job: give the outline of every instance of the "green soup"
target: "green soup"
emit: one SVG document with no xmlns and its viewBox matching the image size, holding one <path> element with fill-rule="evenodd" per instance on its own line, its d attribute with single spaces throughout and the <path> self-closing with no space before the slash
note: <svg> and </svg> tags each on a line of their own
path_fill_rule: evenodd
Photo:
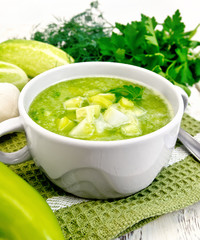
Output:
<svg viewBox="0 0 200 240">
<path fill-rule="evenodd" d="M 148 134 L 164 126 L 172 119 L 173 115 L 172 107 L 164 97 L 154 90 L 146 86 L 140 85 L 136 82 L 131 82 L 116 78 L 98 77 L 89 77 L 87 78 L 75 79 L 68 81 L 63 81 L 51 86 L 40 93 L 33 101 L 30 106 L 28 114 L 39 125 L 48 130 L 61 135 L 73 138 L 100 141 L 108 141 L 128 139 Z M 123 88 L 124 85 L 142 89 L 142 97 L 138 99 L 133 100 L 125 96 L 118 95 L 111 90 L 116 89 Z"/>
</svg>

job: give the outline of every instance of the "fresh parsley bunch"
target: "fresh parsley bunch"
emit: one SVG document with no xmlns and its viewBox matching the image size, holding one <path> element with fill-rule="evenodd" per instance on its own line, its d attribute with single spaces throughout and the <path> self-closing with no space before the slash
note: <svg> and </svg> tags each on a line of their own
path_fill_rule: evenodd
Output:
<svg viewBox="0 0 200 240">
<path fill-rule="evenodd" d="M 113 61 L 130 64 L 146 68 L 162 75 L 173 83 L 180 86 L 190 95 L 190 91 L 186 86 L 191 85 L 200 80 L 200 54 L 195 54 L 193 51 L 196 47 L 200 45 L 200 41 L 193 41 L 192 38 L 196 32 L 199 25 L 191 32 L 185 32 L 185 26 L 181 19 L 179 10 L 177 10 L 173 16 L 166 18 L 163 24 L 159 24 L 154 17 L 151 18 L 141 14 L 141 21 L 134 21 L 125 25 L 118 23 L 117 22 L 115 27 L 119 33 L 112 32 L 111 37 L 101 38 L 99 41 L 100 50 L 104 61 Z M 161 30 L 156 29 L 161 25 Z"/>
<path fill-rule="evenodd" d="M 195 34 L 200 24 L 191 32 L 185 32 L 185 26 L 181 18 L 179 10 L 178 9 L 172 17 L 168 16 L 163 23 L 158 23 L 154 17 L 151 18 L 142 14 L 141 21 L 133 21 L 125 25 L 118 23 L 113 26 L 106 21 L 102 13 L 99 9 L 99 5 L 98 0 L 95 0 L 90 4 L 90 8 L 72 18 L 68 21 L 58 21 L 57 23 L 49 24 L 45 30 L 33 33 L 32 39 L 48 43 L 58 47 L 65 51 L 73 57 L 76 62 L 95 61 L 110 61 L 130 64 L 146 68 L 163 76 L 173 83 L 182 87 L 190 95 L 189 87 L 200 80 L 200 52 L 195 54 L 194 50 L 200 45 L 200 41 L 193 41 L 192 38 Z"/>
</svg>

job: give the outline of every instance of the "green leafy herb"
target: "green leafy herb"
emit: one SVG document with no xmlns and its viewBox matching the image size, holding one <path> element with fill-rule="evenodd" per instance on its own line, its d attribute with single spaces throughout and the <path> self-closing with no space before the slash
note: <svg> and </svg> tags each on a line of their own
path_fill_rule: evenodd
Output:
<svg viewBox="0 0 200 240">
<path fill-rule="evenodd" d="M 116 22 L 114 27 L 105 20 L 102 13 L 99 9 L 98 0 L 91 2 L 90 8 L 72 18 L 68 21 L 64 21 L 48 25 L 46 29 L 42 31 L 36 31 L 32 37 L 33 39 L 49 43 L 61 48 L 72 56 L 76 62 L 95 61 L 108 61 L 126 63 L 142 67 L 155 72 L 163 76 L 173 83 L 182 87 L 189 94 L 190 92 L 188 86 L 192 85 L 200 80 L 200 53 L 195 53 L 195 49 L 200 46 L 200 42 L 191 39 L 197 31 L 200 24 L 193 30 L 188 32 L 185 31 L 185 25 L 182 21 L 180 12 L 177 10 L 172 17 L 168 16 L 163 23 L 158 23 L 154 17 L 149 17 L 142 14 L 140 21 L 133 21 L 125 25 Z"/>
<path fill-rule="evenodd" d="M 181 17 L 178 9 L 173 16 L 166 18 L 163 24 L 158 24 L 155 18 L 152 18 L 142 15 L 140 23 L 136 21 L 126 24 L 128 25 L 116 24 L 115 28 L 120 32 L 117 34 L 113 32 L 111 36 L 99 40 L 100 49 L 103 56 L 102 59 L 105 61 L 114 61 L 131 64 L 143 67 L 162 75 L 173 83 L 182 87 L 189 95 L 190 91 L 186 86 L 191 85 L 200 80 L 200 76 L 199 71 L 196 66 L 200 64 L 200 57 L 195 56 L 192 50 L 199 46 L 200 42 L 191 40 L 191 37 L 196 33 L 197 28 L 191 32 L 184 32 L 185 26 L 181 21 Z M 156 29 L 159 26 L 161 30 Z"/>
<path fill-rule="evenodd" d="M 143 88 L 138 87 L 134 87 L 131 85 L 123 85 L 123 87 L 115 88 L 110 90 L 109 92 L 115 94 L 115 95 L 117 99 L 117 101 L 122 97 L 124 97 L 128 99 L 133 101 L 134 100 L 140 100 L 142 98 Z"/>
<path fill-rule="evenodd" d="M 74 58 L 76 62 L 92 61 L 96 61 L 101 59 L 101 55 L 99 46 L 98 39 L 109 36 L 112 31 L 113 27 L 110 23 L 105 20 L 101 12 L 98 7 L 99 6 L 98 1 L 94 1 L 90 3 L 90 7 L 83 12 L 73 17 L 68 21 L 64 19 L 56 19 L 57 22 L 49 24 L 44 30 L 40 31 L 38 30 L 39 26 L 37 26 L 32 35 L 32 39 L 40 41 L 51 44 L 60 48 L 66 52 Z"/>
</svg>

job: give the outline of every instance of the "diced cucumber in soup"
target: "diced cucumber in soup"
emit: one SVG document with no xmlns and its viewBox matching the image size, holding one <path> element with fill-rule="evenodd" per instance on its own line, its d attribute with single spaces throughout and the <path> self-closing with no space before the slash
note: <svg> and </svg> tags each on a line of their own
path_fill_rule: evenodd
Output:
<svg viewBox="0 0 200 240">
<path fill-rule="evenodd" d="M 129 114 L 129 118 L 131 122 L 130 123 L 125 125 L 121 127 L 121 130 L 122 134 L 126 135 L 127 136 L 136 136 L 140 134 L 141 134 L 141 130 L 140 128 L 138 119 L 132 115 L 131 117 Z"/>
<path fill-rule="evenodd" d="M 111 106 L 111 107 L 108 108 L 105 112 L 103 116 L 104 116 L 104 120 L 113 127 L 118 127 L 129 122 L 129 118 L 124 114 L 118 110 Z"/>
<path fill-rule="evenodd" d="M 68 110 L 74 110 L 81 107 L 84 101 L 84 98 L 79 96 L 77 97 L 66 100 L 63 104 L 65 109 Z"/>
<path fill-rule="evenodd" d="M 102 114 L 101 113 L 98 119 L 96 119 L 95 123 L 96 131 L 101 134 L 102 132 L 103 134 L 104 130 L 109 130 L 113 129 L 113 125 L 112 127 L 108 122 L 105 121 Z"/>
<path fill-rule="evenodd" d="M 60 131 L 72 128 L 74 125 L 74 124 L 69 118 L 65 116 L 65 117 L 62 118 L 57 120 L 58 131 L 59 129 Z"/>
<path fill-rule="evenodd" d="M 91 123 L 86 119 L 85 119 L 82 121 L 75 127 L 69 132 L 69 136 L 76 138 L 83 138 L 87 139 L 88 137 L 92 135 L 95 129 L 94 125 Z"/>
<path fill-rule="evenodd" d="M 111 105 L 112 105 L 113 102 L 105 97 L 105 96 L 99 94 L 88 98 L 89 103 L 95 105 L 99 105 L 103 108 L 107 108 Z"/>
<path fill-rule="evenodd" d="M 110 100 L 113 104 L 116 100 L 115 94 L 111 93 L 100 93 L 99 96 L 105 97 L 103 98 Z"/>
<path fill-rule="evenodd" d="M 100 114 L 101 106 L 99 105 L 90 105 L 92 106 L 81 107 L 83 108 L 78 108 L 76 111 L 76 120 L 79 122 L 83 120 L 85 118 L 90 122 L 94 122 L 95 118 L 98 118 Z"/>
<path fill-rule="evenodd" d="M 122 79 L 103 77 L 88 77 L 60 82 L 51 86 L 40 93 L 32 102 L 28 114 L 33 120 L 41 126 L 48 130 L 61 135 L 82 140 L 103 141 L 123 140 L 140 136 L 153 132 L 167 124 L 172 119 L 173 115 L 172 107 L 164 96 L 152 89 L 134 82 L 127 81 Z M 143 89 L 142 97 L 136 101 L 126 95 L 119 96 L 119 92 L 113 94 L 113 89 L 123 89 L 124 85 L 135 87 L 139 87 Z M 59 97 L 53 97 L 55 92 L 59 92 Z"/>
<path fill-rule="evenodd" d="M 120 105 L 125 108 L 133 108 L 134 107 L 134 103 L 130 100 L 126 99 L 128 98 L 122 97 L 119 102 Z"/>
</svg>

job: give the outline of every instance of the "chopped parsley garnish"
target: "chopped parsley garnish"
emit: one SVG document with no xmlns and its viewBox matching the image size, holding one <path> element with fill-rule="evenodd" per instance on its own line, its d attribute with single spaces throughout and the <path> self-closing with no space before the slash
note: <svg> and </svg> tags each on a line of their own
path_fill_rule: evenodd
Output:
<svg viewBox="0 0 200 240">
<path fill-rule="evenodd" d="M 124 97 L 128 99 L 133 101 L 134 100 L 140 100 L 142 98 L 143 88 L 138 87 L 134 87 L 131 85 L 123 85 L 123 87 L 115 88 L 116 89 L 112 89 L 108 92 L 115 94 L 115 95 L 117 99 L 117 101 L 122 97 Z"/>
</svg>

